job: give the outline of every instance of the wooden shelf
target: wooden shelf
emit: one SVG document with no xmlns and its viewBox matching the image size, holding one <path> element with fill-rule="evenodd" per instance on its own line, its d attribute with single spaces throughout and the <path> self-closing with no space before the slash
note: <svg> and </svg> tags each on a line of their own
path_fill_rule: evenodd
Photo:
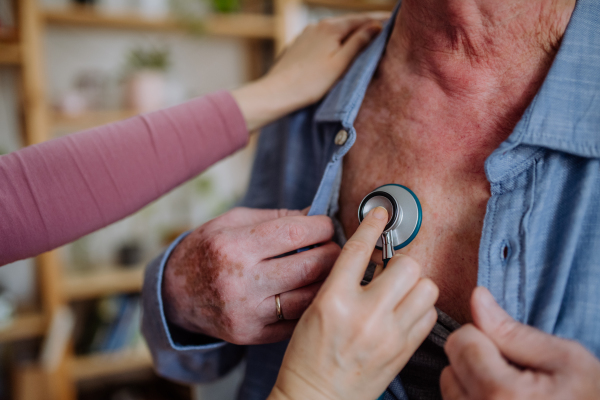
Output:
<svg viewBox="0 0 600 400">
<path fill-rule="evenodd" d="M 0 27 L 0 42 L 14 42 L 18 41 L 18 33 L 16 28 L 12 27 L 13 28 Z"/>
<path fill-rule="evenodd" d="M 73 380 L 78 381 L 101 378 L 111 376 L 127 373 L 152 369 L 152 359 L 149 350 L 144 346 L 143 348 L 129 349 L 113 353 L 103 353 L 74 357 L 69 363 L 71 376 Z"/>
<path fill-rule="evenodd" d="M 214 35 L 240 37 L 256 39 L 275 39 L 275 18 L 269 15 L 255 14 L 231 14 L 229 15 L 214 15 L 210 17 L 204 22 L 207 33 Z"/>
<path fill-rule="evenodd" d="M 4 342 L 39 337 L 45 334 L 46 326 L 46 320 L 42 314 L 32 313 L 27 313 L 29 314 L 18 315 L 8 324 L 0 327 L 0 342 Z"/>
<path fill-rule="evenodd" d="M 60 26 L 71 26 L 105 28 L 133 30 L 169 31 L 184 31 L 184 26 L 174 18 L 150 19 L 134 14 L 110 14 L 102 13 L 88 9 L 71 8 L 63 10 L 48 10 L 43 13 L 45 21 L 49 24 Z M 208 34 L 217 35 L 252 38 L 273 39 L 275 35 L 275 21 L 272 16 L 257 14 L 226 14 L 209 16 L 204 22 L 205 29 Z"/>
<path fill-rule="evenodd" d="M 53 113 L 51 121 L 52 121 L 52 131 L 62 133 L 70 133 L 96 127 L 106 124 L 123 120 L 137 115 L 138 113 L 133 110 L 108 110 L 104 111 L 95 111 L 85 112 L 79 115 L 73 116 L 57 113 Z"/>
<path fill-rule="evenodd" d="M 312 6 L 352 10 L 363 11 L 392 11 L 396 3 L 395 1 L 390 1 L 348 0 L 303 0 L 305 4 Z"/>
<path fill-rule="evenodd" d="M 102 13 L 89 9 L 82 9 L 75 7 L 65 9 L 47 10 L 43 11 L 43 17 L 46 23 L 61 26 L 74 26 L 91 27 L 138 30 L 169 31 L 178 30 L 182 28 L 174 19 L 156 19 L 144 18 L 134 14 L 108 14 Z"/>
<path fill-rule="evenodd" d="M 68 300 L 79 300 L 90 299 L 122 293 L 133 293 L 140 292 L 142 287 L 143 282 L 144 266 L 140 265 L 135 267 L 123 268 L 108 267 L 100 268 L 95 272 L 66 275 L 62 282 L 63 290 L 63 296 Z"/>
<path fill-rule="evenodd" d="M 21 59 L 21 53 L 20 48 L 18 44 L 10 43 L 6 43 L 0 42 L 0 65 L 16 65 L 20 63 Z"/>
</svg>

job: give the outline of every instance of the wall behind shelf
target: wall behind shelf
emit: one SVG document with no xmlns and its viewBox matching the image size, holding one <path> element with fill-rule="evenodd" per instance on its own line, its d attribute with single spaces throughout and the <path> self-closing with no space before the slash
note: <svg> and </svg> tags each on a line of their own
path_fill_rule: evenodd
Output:
<svg viewBox="0 0 600 400">
<path fill-rule="evenodd" d="M 126 56 L 131 49 L 137 46 L 163 46 L 169 49 L 171 62 L 168 78 L 172 93 L 169 105 L 217 90 L 233 88 L 244 82 L 246 70 L 245 59 L 246 50 L 243 41 L 229 38 L 191 36 L 175 33 L 162 34 L 116 30 L 50 26 L 46 29 L 45 44 L 46 54 L 49 98 L 54 100 L 73 87 L 73 79 L 83 71 L 97 71 L 112 80 L 112 88 L 123 74 Z M 135 215 L 85 238 L 74 246 L 85 246 L 92 263 L 107 264 L 114 262 L 115 248 L 133 237 L 143 236 L 142 240 L 148 257 L 157 254 L 164 231 L 188 224 L 190 228 L 196 226 L 235 202 L 244 192 L 248 175 L 237 171 L 249 172 L 252 155 L 247 151 L 218 164 L 202 177 L 178 189 Z M 197 195 L 196 187 L 208 178 L 212 183 L 216 197 Z M 72 245 L 63 252 L 67 261 L 73 253 Z M 120 98 L 110 99 L 118 107 Z M 223 204 L 214 204 L 219 201 Z"/>
<path fill-rule="evenodd" d="M 110 79 L 113 85 L 123 76 L 128 52 L 137 47 L 147 48 L 153 46 L 166 48 L 170 51 L 171 66 L 168 73 L 169 82 L 181 90 L 181 95 L 187 98 L 205 94 L 214 90 L 233 88 L 243 82 L 245 78 L 244 46 L 241 40 L 214 37 L 190 36 L 175 33 L 163 34 L 102 29 L 49 26 L 46 31 L 45 43 L 47 64 L 46 73 L 48 77 L 48 96 L 54 102 L 66 91 L 72 88 L 75 76 L 84 71 L 95 71 Z M 119 99 L 113 99 L 117 104 Z"/>
</svg>

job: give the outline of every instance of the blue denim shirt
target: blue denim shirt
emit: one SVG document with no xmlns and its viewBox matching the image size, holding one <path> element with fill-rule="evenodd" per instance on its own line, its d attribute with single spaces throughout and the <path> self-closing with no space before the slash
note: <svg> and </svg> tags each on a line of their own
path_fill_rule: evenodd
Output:
<svg viewBox="0 0 600 400">
<path fill-rule="evenodd" d="M 485 172 L 491 187 L 479 250 L 478 285 L 487 287 L 505 310 L 517 320 L 558 336 L 576 340 L 600 357 L 600 3 L 596 0 L 579 0 L 554 62 L 544 83 L 511 135 L 486 159 Z M 347 73 L 322 102 L 290 115 L 265 129 L 261 136 L 249 190 L 242 204 L 249 207 L 301 209 L 310 205 L 312 214 L 335 214 L 343 157 L 353 145 L 357 134 L 353 125 L 369 83 L 385 47 L 393 22 L 393 17 L 381 34 L 356 60 Z M 275 381 L 287 343 L 243 347 L 221 342 L 202 344 L 202 338 L 187 338 L 174 332 L 165 319 L 160 291 L 164 265 L 176 243 L 148 267 L 144 288 L 144 308 L 143 331 L 153 354 L 156 367 L 160 374 L 179 381 L 200 382 L 220 377 L 245 357 L 247 362 L 246 374 L 240 393 L 242 399 L 263 399 L 267 397 Z M 349 132 L 348 140 L 341 146 L 334 144 L 334 137 L 341 128 Z"/>
</svg>

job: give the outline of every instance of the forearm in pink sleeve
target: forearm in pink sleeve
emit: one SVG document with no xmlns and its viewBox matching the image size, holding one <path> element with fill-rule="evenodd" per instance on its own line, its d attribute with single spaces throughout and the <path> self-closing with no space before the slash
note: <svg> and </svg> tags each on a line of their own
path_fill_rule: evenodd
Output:
<svg viewBox="0 0 600 400">
<path fill-rule="evenodd" d="M 228 92 L 218 92 L 172 108 L 140 116 L 25 148 L 19 151 L 0 157 L 0 265 L 36 255 L 67 243 L 129 215 L 248 143 L 248 134 L 244 119 L 235 101 Z"/>
</svg>

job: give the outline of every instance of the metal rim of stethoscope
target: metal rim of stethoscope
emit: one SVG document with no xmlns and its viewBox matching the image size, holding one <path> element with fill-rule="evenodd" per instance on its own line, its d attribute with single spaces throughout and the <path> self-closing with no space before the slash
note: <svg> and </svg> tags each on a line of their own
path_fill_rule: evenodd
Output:
<svg viewBox="0 0 600 400">
<path fill-rule="evenodd" d="M 386 184 L 377 188 L 362 201 L 359 207 L 359 220 L 361 223 L 363 218 L 362 213 L 363 207 L 369 199 L 373 197 L 371 194 L 378 195 L 385 193 L 385 197 L 390 200 L 390 196 L 394 201 L 390 201 L 394 209 L 397 207 L 397 202 L 395 198 L 386 192 L 379 191 L 386 186 L 397 186 L 407 191 L 411 195 L 415 202 L 417 209 L 417 221 L 413 231 L 409 238 L 394 247 L 394 250 L 399 250 L 405 247 L 413 241 L 419 232 L 422 222 L 422 210 L 420 202 L 417 196 L 412 190 L 405 186 L 397 184 Z M 387 226 L 393 221 L 391 221 L 386 225 L 385 232 L 394 225 Z M 382 246 L 376 246 L 377 249 L 381 250 Z M 398 212 L 395 212 L 397 219 Z"/>
<path fill-rule="evenodd" d="M 385 227 L 384 232 L 389 231 L 396 223 L 398 219 L 399 215 L 397 201 L 393 196 L 388 193 L 381 191 L 375 191 L 372 192 L 363 199 L 359 207 L 359 221 L 361 224 L 364 218 L 363 211 L 364 207 L 369 200 L 375 197 L 379 196 L 387 198 L 392 206 L 392 215 Z"/>
</svg>

